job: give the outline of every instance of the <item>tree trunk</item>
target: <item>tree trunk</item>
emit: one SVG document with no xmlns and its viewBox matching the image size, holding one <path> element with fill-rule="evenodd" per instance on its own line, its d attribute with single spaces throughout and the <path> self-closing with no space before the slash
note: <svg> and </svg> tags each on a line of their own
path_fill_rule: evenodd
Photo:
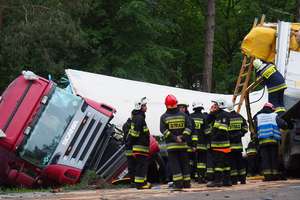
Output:
<svg viewBox="0 0 300 200">
<path fill-rule="evenodd" d="M 297 22 L 300 22 L 300 0 L 298 0 L 297 3 L 297 8 L 296 11 L 297 9 L 296 18 Z"/>
<path fill-rule="evenodd" d="M 207 0 L 207 11 L 206 16 L 205 35 L 205 44 L 204 61 L 203 82 L 203 90 L 207 92 L 211 92 L 212 86 L 212 74 L 213 54 L 214 32 L 215 28 L 215 0 Z"/>
<path fill-rule="evenodd" d="M 4 5 L 4 1 L 2 0 L 0 0 L 0 32 L 2 29 L 3 23 L 3 19 Z"/>
</svg>

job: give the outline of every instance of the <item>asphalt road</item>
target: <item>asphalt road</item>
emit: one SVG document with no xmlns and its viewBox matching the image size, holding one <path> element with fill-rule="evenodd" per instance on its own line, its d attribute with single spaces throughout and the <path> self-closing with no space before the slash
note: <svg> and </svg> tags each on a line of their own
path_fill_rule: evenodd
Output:
<svg viewBox="0 0 300 200">
<path fill-rule="evenodd" d="M 43 199 L 44 200 L 128 200 L 134 200 L 138 199 L 149 200 L 154 200 L 158 199 L 165 200 L 200 200 L 255 200 L 300 200 L 300 180 L 294 180 L 270 182 L 263 182 L 260 180 L 251 180 L 245 185 L 237 185 L 232 187 L 220 188 L 208 188 L 204 185 L 193 184 L 191 189 L 186 189 L 182 191 L 173 191 L 167 188 L 165 185 L 161 186 L 156 186 L 150 190 L 137 190 L 133 188 L 125 189 L 115 189 L 95 190 L 64 192 L 56 193 L 44 192 L 40 193 L 6 194 L 0 195 L 0 199 L 11 200 Z"/>
</svg>

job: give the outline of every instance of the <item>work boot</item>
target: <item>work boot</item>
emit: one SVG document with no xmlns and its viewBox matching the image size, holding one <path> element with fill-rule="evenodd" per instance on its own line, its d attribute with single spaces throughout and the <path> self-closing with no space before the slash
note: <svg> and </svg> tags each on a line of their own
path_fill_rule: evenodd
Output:
<svg viewBox="0 0 300 200">
<path fill-rule="evenodd" d="M 223 185 L 221 181 L 210 181 L 207 183 L 207 187 L 221 187 Z"/>
<path fill-rule="evenodd" d="M 198 183 L 201 184 L 205 184 L 206 182 L 205 178 L 200 176 L 198 179 Z"/>
<path fill-rule="evenodd" d="M 181 190 L 183 187 L 183 181 L 175 181 L 173 187 L 173 189 L 177 190 Z"/>
<path fill-rule="evenodd" d="M 230 179 L 227 179 L 223 180 L 223 186 L 232 186 L 232 183 Z"/>
<path fill-rule="evenodd" d="M 237 177 L 232 176 L 231 179 L 232 185 L 237 185 L 238 181 L 237 182 Z"/>
<path fill-rule="evenodd" d="M 240 180 L 241 185 L 242 184 L 246 184 L 246 177 L 241 177 Z"/>
<path fill-rule="evenodd" d="M 143 189 L 151 189 L 152 186 L 151 183 L 148 182 L 143 185 L 141 185 L 137 186 L 137 189 L 140 189 L 138 190 Z"/>
<path fill-rule="evenodd" d="M 183 181 L 183 188 L 191 188 L 191 184 L 190 181 Z"/>
</svg>

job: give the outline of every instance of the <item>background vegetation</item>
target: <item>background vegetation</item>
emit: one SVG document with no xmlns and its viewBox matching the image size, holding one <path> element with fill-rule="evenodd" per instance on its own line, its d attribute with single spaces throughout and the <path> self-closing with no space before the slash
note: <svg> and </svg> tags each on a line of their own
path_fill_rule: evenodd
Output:
<svg viewBox="0 0 300 200">
<path fill-rule="evenodd" d="M 136 80 L 200 90 L 203 77 L 205 18 L 207 0 L 0 0 L 0 92 L 24 69 L 32 70 L 38 74 L 47 77 L 49 73 L 57 80 L 64 74 L 64 69 L 70 68 Z M 299 16 L 299 0 L 216 0 L 215 29 L 213 68 L 213 91 L 225 93 L 232 92 L 237 74 L 241 64 L 240 43 L 251 27 L 254 18 L 266 13 L 267 21 L 274 22 L 278 20 L 296 21 Z"/>
</svg>

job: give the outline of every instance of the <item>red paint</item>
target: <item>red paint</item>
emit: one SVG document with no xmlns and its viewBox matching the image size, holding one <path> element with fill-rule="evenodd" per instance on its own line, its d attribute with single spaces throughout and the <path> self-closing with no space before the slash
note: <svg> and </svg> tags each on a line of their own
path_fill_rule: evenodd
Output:
<svg viewBox="0 0 300 200">
<path fill-rule="evenodd" d="M 102 103 L 99 103 L 87 98 L 84 98 L 84 99 L 87 103 L 89 105 L 96 110 L 109 117 L 112 118 L 114 113 L 117 111 L 112 107 Z"/>
<path fill-rule="evenodd" d="M 45 168 L 42 173 L 42 178 L 45 179 L 45 178 L 48 179 L 52 180 L 54 182 L 62 184 L 74 184 L 78 182 L 80 178 L 81 172 L 80 170 L 75 168 L 63 165 L 59 165 L 57 164 L 55 165 L 50 165 Z"/>
</svg>

